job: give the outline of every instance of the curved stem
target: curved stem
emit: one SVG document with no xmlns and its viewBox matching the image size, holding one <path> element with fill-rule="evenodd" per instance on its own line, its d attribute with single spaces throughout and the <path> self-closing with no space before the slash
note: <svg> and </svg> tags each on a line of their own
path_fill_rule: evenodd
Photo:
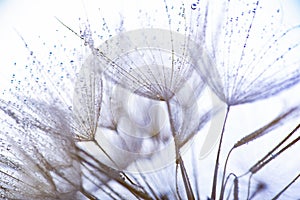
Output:
<svg viewBox="0 0 300 200">
<path fill-rule="evenodd" d="M 224 131 L 225 131 L 225 127 L 229 112 L 230 108 L 229 104 L 227 107 L 227 109 L 223 125 L 221 133 L 221 135 L 218 148 L 217 156 L 215 164 L 214 174 L 213 183 L 212 187 L 211 200 L 215 200 L 216 198 L 216 194 L 217 178 L 218 174 L 219 162 L 220 155 L 222 143 Z"/>
<path fill-rule="evenodd" d="M 235 179 L 239 179 L 239 178 L 236 174 L 232 173 L 230 173 L 226 178 L 225 184 L 226 186 L 231 176 L 235 177 L 234 178 L 235 181 Z M 229 200 L 231 193 L 233 186 L 234 188 L 234 183 L 233 183 L 228 190 L 228 194 L 226 200 Z M 224 198 L 223 196 L 222 198 Z"/>
<path fill-rule="evenodd" d="M 81 186 L 80 191 L 84 196 L 90 200 L 97 200 L 97 198 L 93 195 L 88 192 L 82 187 Z"/>
<path fill-rule="evenodd" d="M 224 194 L 226 183 L 224 184 L 226 172 L 226 170 L 229 158 L 231 154 L 231 153 L 234 149 L 233 147 L 229 152 L 226 158 L 226 159 L 223 172 L 222 176 L 221 189 L 220 196 L 220 200 L 222 200 L 224 198 Z"/>
<path fill-rule="evenodd" d="M 250 195 L 250 191 L 251 181 L 253 174 L 251 174 L 248 181 L 248 185 L 247 194 L 247 198 L 245 199 L 249 200 Z"/>
</svg>

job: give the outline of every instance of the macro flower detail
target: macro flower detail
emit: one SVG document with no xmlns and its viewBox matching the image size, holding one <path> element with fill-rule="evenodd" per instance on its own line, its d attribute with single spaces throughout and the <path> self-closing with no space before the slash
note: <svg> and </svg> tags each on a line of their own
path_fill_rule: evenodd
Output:
<svg viewBox="0 0 300 200">
<path fill-rule="evenodd" d="M 300 26 L 286 27 L 281 23 L 281 7 L 278 0 L 271 5 L 265 1 L 255 0 L 253 1 L 226 1 L 222 3 L 218 1 L 212 1 L 208 3 L 202 26 L 198 31 L 204 33 L 198 37 L 198 50 L 191 50 L 193 56 L 196 69 L 203 80 L 222 101 L 227 104 L 227 110 L 225 115 L 219 143 L 215 167 L 211 199 L 216 199 L 219 162 L 225 127 L 230 109 L 234 105 L 244 104 L 267 98 L 276 94 L 295 85 L 300 81 L 299 60 L 295 53 L 300 51 L 299 40 Z M 223 180 L 221 184 L 221 190 L 220 199 L 224 198 L 224 184 Z M 238 179 L 234 182 L 238 185 Z"/>
<path fill-rule="evenodd" d="M 17 112 L 12 104 L 4 104 L 1 101 L 1 123 L 6 125 L 4 130 L 1 130 L 0 138 L 1 142 L 0 151 L 1 149 L 0 160 L 1 165 L 0 172 L 1 176 L 0 195 L 2 199 L 68 199 L 76 197 L 81 189 L 80 172 L 80 166 L 78 160 L 73 156 L 76 152 L 70 129 L 62 111 L 48 105 L 35 103 L 44 113 L 39 115 L 40 119 L 36 118 L 32 121 L 33 118 L 27 113 Z M 44 124 L 46 118 L 49 124 Z M 4 114 L 10 115 L 9 119 Z M 51 109 L 51 112 L 46 112 Z M 49 126 L 51 122 L 53 125 Z"/>
<path fill-rule="evenodd" d="M 276 94 L 298 83 L 300 79 L 299 60 L 294 54 L 300 50 L 299 41 L 300 26 L 289 27 L 281 22 L 282 14 L 279 0 L 270 5 L 265 1 L 227 1 L 219 5 L 217 1 L 212 1 L 206 17 L 207 22 L 201 27 L 206 29 L 204 36 L 199 38 L 200 42 L 198 51 L 193 51 L 194 59 L 198 65 L 194 65 L 202 78 L 223 101 L 229 105 L 234 105 L 252 102 L 257 100 L 266 98 Z M 200 46 L 204 44 L 204 47 Z"/>
<path fill-rule="evenodd" d="M 181 167 L 182 178 L 184 179 L 187 196 L 191 198 L 193 194 L 189 185 L 190 183 L 181 156 L 180 149 L 193 138 L 210 119 L 213 111 L 208 102 L 207 107 L 199 111 L 199 107 L 198 103 L 202 101 L 201 99 L 205 86 L 200 78 L 194 70 L 190 62 L 191 57 L 188 53 L 188 48 L 195 48 L 195 44 L 183 35 L 173 31 L 151 28 L 153 29 L 142 29 L 121 33 L 105 42 L 97 48 L 93 47 L 92 41 L 90 47 L 93 54 L 88 57 L 87 63 L 92 64 L 95 69 L 102 73 L 103 77 L 108 79 L 103 82 L 111 89 L 104 89 L 108 98 L 108 102 L 112 102 L 110 110 L 111 120 L 105 128 L 109 128 L 110 136 L 114 132 L 122 140 L 121 145 L 110 154 L 115 155 L 127 155 L 125 159 L 110 159 L 115 161 L 109 165 L 120 169 L 124 169 L 136 159 L 156 157 L 155 155 L 164 155 L 163 151 L 168 152 L 169 156 L 162 162 L 157 165 L 152 165 L 151 171 L 156 170 L 156 166 L 160 168 L 167 164 L 174 162 Z M 136 100 L 140 105 L 140 110 L 145 105 L 147 109 L 143 115 L 133 119 L 130 115 L 132 109 L 129 103 L 130 99 Z M 143 156 L 141 150 L 147 147 L 147 139 L 149 149 L 149 140 L 154 146 L 150 145 L 150 149 L 154 147 L 147 156 Z M 114 141 L 108 141 L 110 144 L 106 151 L 112 151 L 111 146 L 118 143 L 118 139 L 114 137 Z M 99 133 L 99 142 L 104 142 L 107 135 Z M 84 41 L 91 41 L 89 33 Z M 167 145 L 160 150 L 156 149 L 161 145 Z M 152 115 L 152 111 L 157 109 L 161 110 Z M 147 167 L 140 167 L 140 171 L 144 171 Z M 194 114 L 200 118 L 193 118 Z M 150 116 L 145 115 L 148 111 Z M 143 137 L 150 137 L 150 140 Z M 169 142 L 173 140 L 173 144 Z"/>
<path fill-rule="evenodd" d="M 130 3 L 123 1 L 109 1 L 85 2 L 78 5 L 83 12 L 76 10 L 76 1 L 72 1 L 72 9 L 59 3 L 54 10 L 68 10 L 68 15 L 54 15 L 53 20 L 55 25 L 43 34 L 44 28 L 39 27 L 41 36 L 33 39 L 17 27 L 15 31 L 28 54 L 24 64 L 21 58 L 13 61 L 12 74 L 7 84 L 1 79 L 0 115 L 0 199 L 93 199 L 221 199 L 299 199 L 299 159 L 296 155 L 299 150 L 299 99 L 296 94 L 299 86 L 299 61 L 296 55 L 299 50 L 299 26 L 284 26 L 284 6 L 275 1 L 214 0 L 210 1 L 202 0 L 183 2 L 134 0 Z M 35 33 L 34 29 L 30 29 L 31 34 Z"/>
<path fill-rule="evenodd" d="M 97 129 L 99 119 L 101 110 L 102 95 L 103 91 L 102 86 L 102 78 L 100 73 L 95 69 L 94 64 L 90 64 L 86 67 L 83 67 L 81 71 L 80 71 L 76 80 L 74 91 L 73 104 L 73 115 L 74 125 L 76 125 L 76 136 L 78 140 L 85 141 L 93 140 L 95 136 Z"/>
</svg>

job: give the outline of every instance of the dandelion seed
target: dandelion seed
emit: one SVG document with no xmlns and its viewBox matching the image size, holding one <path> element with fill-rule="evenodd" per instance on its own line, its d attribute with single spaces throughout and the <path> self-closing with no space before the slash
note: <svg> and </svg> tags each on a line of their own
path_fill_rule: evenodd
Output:
<svg viewBox="0 0 300 200">
<path fill-rule="evenodd" d="M 0 196 L 5 199 L 198 199 L 208 192 L 204 189 L 210 180 L 201 178 L 209 173 L 210 163 L 201 163 L 196 159 L 200 144 L 199 139 L 202 143 L 205 127 L 219 110 L 212 100 L 206 84 L 229 106 L 223 126 L 223 134 L 230 106 L 250 102 L 268 97 L 297 83 L 298 72 L 294 70 L 298 60 L 292 60 L 292 55 L 298 48 L 298 43 L 293 46 L 292 35 L 296 38 L 297 27 L 284 32 L 276 32 L 276 22 L 281 12 L 275 3 L 272 8 L 275 14 L 269 16 L 271 25 L 260 25 L 256 20 L 265 6 L 260 7 L 261 3 L 251 2 L 241 10 L 235 9 L 235 5 L 241 6 L 245 3 L 237 1 L 220 2 L 195 1 L 177 5 L 167 1 L 144 1 L 137 10 L 124 9 L 121 14 L 110 8 L 106 10 L 101 7 L 100 14 L 108 12 L 108 16 L 89 20 L 80 19 L 81 30 L 77 31 L 60 19 L 58 25 L 63 25 L 71 36 L 77 35 L 76 41 L 63 34 L 61 40 L 64 44 L 49 44 L 43 41 L 41 50 L 35 51 L 27 40 L 21 37 L 28 52 L 28 63 L 21 78 L 19 72 L 12 75 L 9 88 L 0 99 L 0 121 L 2 125 L 0 133 L 0 179 Z M 243 192 L 250 187 L 248 197 L 263 197 L 271 187 L 260 188 L 259 181 L 253 191 L 250 183 L 246 185 L 243 177 L 231 173 L 222 188 L 228 196 L 237 199 L 246 197 Z M 288 110 L 270 123 L 238 141 L 234 141 L 237 147 L 245 146 L 249 142 L 255 143 L 257 138 L 285 124 L 295 110 Z M 256 163 L 250 171 L 262 171 L 267 164 L 277 161 L 277 155 L 288 149 L 300 139 L 296 138 L 284 147 Z M 251 44 L 258 34 L 263 43 L 267 37 L 272 38 L 257 51 Z M 279 69 L 280 64 L 287 66 L 292 63 L 288 69 L 294 73 L 287 77 Z M 277 191 L 279 196 L 289 188 L 300 176 L 296 176 L 292 181 Z M 215 142 L 204 143 L 205 153 L 210 152 Z M 209 130 L 208 139 L 217 140 L 219 132 L 211 135 Z M 223 12 L 215 22 L 210 16 Z M 117 22 L 112 24 L 114 13 L 117 13 Z M 246 42 L 240 44 L 236 38 L 244 38 Z M 281 50 L 282 43 L 286 43 L 286 52 Z M 70 50 L 66 46 L 69 42 L 74 45 Z M 231 180 L 233 184 L 231 188 L 225 187 Z M 265 70 L 259 71 L 263 65 L 270 67 Z M 59 27 L 53 37 L 61 34 Z M 261 84 L 266 91 L 257 90 Z M 196 40 L 202 41 L 200 50 Z M 198 170 L 204 166 L 208 166 L 204 171 Z M 215 178 L 221 174 L 214 172 Z M 218 12 L 211 12 L 212 7 Z M 92 54 L 86 58 L 85 53 Z M 233 67 L 228 70 L 225 66 Z"/>
<path fill-rule="evenodd" d="M 295 54 L 299 49 L 299 26 L 283 29 L 280 26 L 280 6 L 277 1 L 271 5 L 267 5 L 267 1 L 257 1 L 248 2 L 238 1 L 229 1 L 222 3 L 218 1 L 211 2 L 208 8 L 205 18 L 207 21 L 201 26 L 204 31 L 204 35 L 199 37 L 199 51 L 193 51 L 196 69 L 204 80 L 222 101 L 224 101 L 228 106 L 220 139 L 215 167 L 214 177 L 211 198 L 216 200 L 216 188 L 219 160 L 224 131 L 228 113 L 231 106 L 251 102 L 272 96 L 298 83 L 300 79 L 299 68 L 299 61 Z M 262 23 L 261 19 L 268 21 L 268 23 Z M 215 17 L 217 12 L 219 15 Z"/>
<path fill-rule="evenodd" d="M 184 35 L 180 34 L 175 31 L 151 28 L 152 29 L 143 29 L 125 32 L 108 40 L 103 44 L 96 48 L 92 39 L 91 30 L 88 28 L 83 31 L 82 39 L 86 41 L 93 53 L 91 59 L 97 59 L 99 71 L 103 72 L 106 77 L 137 95 L 143 96 L 154 100 L 165 101 L 165 105 L 167 112 L 169 128 L 174 141 L 176 165 L 179 165 L 186 190 L 186 194 L 188 198 L 194 198 L 180 151 L 181 141 L 185 143 L 187 138 L 192 138 L 208 119 L 206 114 L 203 123 L 197 122 L 190 127 L 187 126 L 192 124 L 188 121 L 182 122 L 188 117 L 184 115 L 190 115 L 195 109 L 196 105 L 187 112 L 185 110 L 195 103 L 192 101 L 185 106 L 181 105 L 179 93 L 191 76 L 195 76 L 193 68 L 190 63 L 191 56 L 189 54 L 188 48 L 193 48 L 194 44 L 190 38 L 189 32 L 192 27 L 187 26 L 185 22 L 183 26 L 183 31 Z M 181 6 L 178 25 L 186 19 L 184 5 Z M 173 21 L 170 17 L 169 10 L 173 10 L 173 6 L 169 7 L 166 5 L 167 18 L 170 29 Z M 134 133 L 136 130 L 129 121 L 126 132 Z M 179 128 L 191 128 L 190 132 L 185 132 Z M 184 110 L 183 116 L 178 112 L 177 108 Z M 120 118 L 117 118 L 118 128 L 120 127 Z M 120 110 L 118 110 L 116 115 L 121 114 Z M 180 26 L 177 31 L 180 32 Z M 201 82 L 197 84 L 203 85 L 198 77 Z"/>
<path fill-rule="evenodd" d="M 217 1 L 211 3 L 217 7 L 212 6 L 207 17 L 207 26 L 205 38 L 200 38 L 201 42 L 205 44 L 204 49 L 201 48 L 199 52 L 194 52 L 194 58 L 198 65 L 195 65 L 200 75 L 220 98 L 229 105 L 234 105 L 252 102 L 261 99 L 271 96 L 298 83 L 300 78 L 299 73 L 299 61 L 295 54 L 299 49 L 299 26 L 291 27 L 287 27 L 281 24 L 281 13 L 276 11 L 281 9 L 278 0 L 271 5 L 264 1 L 253 1 L 249 2 L 235 1 L 230 1 L 219 5 Z M 219 13 L 219 18 L 212 17 L 216 12 Z M 213 23 L 215 19 L 221 23 Z M 200 58 L 203 53 L 204 59 Z M 260 19 L 264 19 L 263 23 Z"/>
<path fill-rule="evenodd" d="M 23 113 L 16 113 L 12 105 L 7 104 L 5 109 L 3 109 L 3 102 L 1 102 L 1 122 L 4 126 L 4 130 L 1 130 L 0 139 L 2 144 L 0 148 L 1 152 L 0 157 L 1 166 L 0 171 L 1 176 L 0 191 L 1 198 L 6 199 L 59 199 L 74 198 L 80 194 L 80 168 L 78 160 L 72 158 L 75 153 L 75 145 L 72 139 L 70 128 L 64 121 L 64 113 L 59 110 L 51 109 L 51 112 L 39 117 L 47 117 L 49 122 L 54 124 L 45 124 L 39 119 L 34 119 L 29 114 Z M 43 111 L 49 111 L 48 105 L 41 104 L 37 104 Z M 2 113 L 8 111 L 9 108 L 12 112 L 10 120 Z"/>
</svg>

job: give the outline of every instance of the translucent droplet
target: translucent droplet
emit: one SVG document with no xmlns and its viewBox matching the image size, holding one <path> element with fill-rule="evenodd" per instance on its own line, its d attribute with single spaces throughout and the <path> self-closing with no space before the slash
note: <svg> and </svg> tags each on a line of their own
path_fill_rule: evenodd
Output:
<svg viewBox="0 0 300 200">
<path fill-rule="evenodd" d="M 194 2 L 191 6 L 191 9 L 194 10 L 197 8 L 197 4 L 195 3 Z"/>
</svg>

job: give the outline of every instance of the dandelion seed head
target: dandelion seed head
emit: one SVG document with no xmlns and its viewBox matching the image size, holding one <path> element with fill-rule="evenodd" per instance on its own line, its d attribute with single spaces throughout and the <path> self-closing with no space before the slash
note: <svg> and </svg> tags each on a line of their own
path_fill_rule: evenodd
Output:
<svg viewBox="0 0 300 200">
<path fill-rule="evenodd" d="M 87 3 L 83 16 L 74 23 L 57 16 L 59 28 L 55 29 L 52 39 L 48 41 L 43 36 L 37 37 L 41 48 L 37 48 L 26 36 L 23 40 L 28 62 L 21 73 L 15 72 L 9 79 L 10 84 L 0 100 L 0 121 L 4 128 L 0 132 L 0 174 L 1 178 L 0 193 L 2 198 L 53 199 L 132 199 L 136 198 L 149 199 L 184 199 L 193 192 L 196 198 L 203 198 L 208 193 L 212 175 L 211 166 L 215 144 L 220 134 L 220 122 L 224 117 L 225 104 L 220 102 L 215 95 L 228 105 L 247 103 L 273 95 L 297 83 L 298 79 L 297 62 L 293 57 L 298 48 L 297 40 L 298 28 L 287 29 L 277 24 L 281 19 L 282 10 L 277 3 L 270 6 L 270 13 L 263 12 L 268 7 L 263 1 L 255 2 L 237 1 L 221 2 L 193 1 L 179 4 L 166 1 L 136 2 L 136 4 L 118 3 L 112 1 L 108 10 L 103 4 L 97 9 Z M 261 171 L 265 176 L 257 174 L 249 185 L 252 193 L 263 183 L 267 185 L 257 197 L 272 197 L 275 190 L 285 185 L 273 186 L 269 183 L 282 177 L 271 179 L 266 171 Z M 246 157 L 250 159 L 249 154 L 239 154 L 229 167 L 237 174 L 247 172 L 250 162 L 240 158 Z M 225 190 L 232 195 L 229 186 L 236 181 L 235 195 L 241 197 L 247 192 L 248 183 L 245 177 L 237 179 L 232 176 Z M 277 128 L 285 125 L 288 118 L 270 128 L 270 132 L 276 130 L 275 137 L 271 138 L 275 145 L 280 141 Z M 277 159 L 271 167 L 265 170 L 275 171 L 279 164 L 289 162 Z M 180 162 L 176 153 L 176 145 L 178 145 L 185 167 Z M 231 134 L 239 137 L 243 129 L 233 129 Z M 271 24 L 259 23 L 258 17 L 264 17 Z M 261 47 L 256 47 L 255 38 L 261 40 Z M 248 145 L 245 151 L 260 149 Z M 192 192 L 187 192 L 187 181 L 191 184 Z M 16 62 L 15 67 L 23 68 L 22 63 Z M 264 147 L 260 157 L 269 152 Z M 248 38 L 249 23 L 253 24 Z M 240 118 L 236 118 L 244 123 L 243 127 L 249 125 Z M 282 66 L 289 66 L 282 72 Z M 257 153 L 253 162 L 259 158 Z M 298 171 L 291 167 L 291 171 Z"/>
<path fill-rule="evenodd" d="M 10 119 L 3 120 L 3 112 L 6 112 L 2 107 L 1 112 L 1 122 L 10 126 L 4 126 L 5 130 L 1 130 L 1 140 L 5 146 L 1 146 L 1 159 L 2 167 L 0 172 L 1 174 L 1 195 L 8 199 L 15 198 L 28 198 L 35 199 L 42 198 L 49 199 L 76 196 L 76 191 L 78 191 L 80 183 L 77 179 L 81 176 L 78 171 L 79 167 L 79 163 L 72 157 L 75 152 L 73 139 L 72 141 L 70 131 L 63 122 L 63 112 L 52 109 L 49 114 L 49 108 L 43 104 L 39 104 L 39 108 L 48 113 L 39 119 L 35 118 L 34 122 L 29 114 L 15 112 L 12 105 L 7 105 L 13 112 Z M 54 120 L 55 124 L 42 124 L 46 116 L 50 123 L 50 119 Z M 51 128 L 44 129 L 48 126 Z M 21 121 L 24 123 L 19 123 Z"/>
<path fill-rule="evenodd" d="M 177 136 L 177 140 L 185 144 L 188 138 L 192 138 L 209 120 L 210 110 L 206 109 L 203 115 L 200 113 L 198 99 L 201 95 L 204 88 L 204 84 L 198 75 L 194 71 L 188 49 L 196 46 L 190 38 L 176 32 L 170 32 L 170 30 L 150 28 L 123 32 L 111 38 L 96 48 L 91 45 L 92 53 L 85 62 L 83 71 L 87 69 L 91 66 L 101 73 L 103 73 L 103 78 L 112 81 L 110 89 L 104 89 L 104 93 L 108 91 L 108 100 L 103 99 L 106 106 L 112 106 L 111 110 L 105 111 L 105 127 L 116 133 L 115 137 L 110 135 L 110 147 L 114 142 L 117 146 L 116 151 L 121 151 L 115 155 L 127 154 L 134 154 L 127 157 L 127 161 L 122 160 L 119 164 L 125 167 L 131 163 L 133 158 L 144 157 L 150 157 L 159 150 L 166 149 L 164 150 L 171 151 L 166 147 L 170 145 L 171 137 L 169 121 L 172 120 Z M 171 101 L 172 116 L 167 116 L 170 114 L 159 114 L 167 111 L 165 103 L 160 101 Z M 132 106 L 141 104 L 137 109 L 145 112 L 140 115 L 136 115 L 136 119 L 132 118 L 133 110 Z M 191 119 L 192 113 L 196 115 L 204 116 L 199 120 Z M 106 136 L 99 131 L 98 140 Z M 169 160 L 173 162 L 175 156 L 170 156 Z M 152 109 L 155 109 L 155 115 L 150 114 Z M 145 110 L 141 109 L 143 105 L 147 105 Z M 117 137 L 122 138 L 123 141 L 118 141 Z M 131 99 L 136 99 L 136 102 L 131 102 Z M 107 114 L 112 118 L 107 120 Z M 175 154 L 172 149 L 170 154 Z M 208 105 L 204 103 L 203 108 Z M 156 105 L 160 108 L 158 112 Z M 208 145 L 210 149 L 212 144 Z"/>
<path fill-rule="evenodd" d="M 279 1 L 274 2 L 272 5 L 267 5 L 267 1 L 254 1 L 250 2 L 242 1 L 236 1 L 217 5 L 211 9 L 212 13 L 208 15 L 207 30 L 211 31 L 213 35 L 208 35 L 204 38 L 205 48 L 208 52 L 207 55 L 204 55 L 200 47 L 199 52 L 198 60 L 203 56 L 208 60 L 204 61 L 199 60 L 197 68 L 200 74 L 203 78 L 223 101 L 230 105 L 241 104 L 269 97 L 296 84 L 299 80 L 298 67 L 298 62 L 293 52 L 297 52 L 298 46 L 298 28 L 297 26 L 290 28 L 285 27 L 282 21 L 281 8 Z M 259 19 L 264 19 L 265 24 Z M 213 15 L 213 13 L 219 13 L 219 15 Z M 211 23 L 215 21 L 220 23 Z M 284 66 L 285 70 L 281 70 Z"/>
</svg>

